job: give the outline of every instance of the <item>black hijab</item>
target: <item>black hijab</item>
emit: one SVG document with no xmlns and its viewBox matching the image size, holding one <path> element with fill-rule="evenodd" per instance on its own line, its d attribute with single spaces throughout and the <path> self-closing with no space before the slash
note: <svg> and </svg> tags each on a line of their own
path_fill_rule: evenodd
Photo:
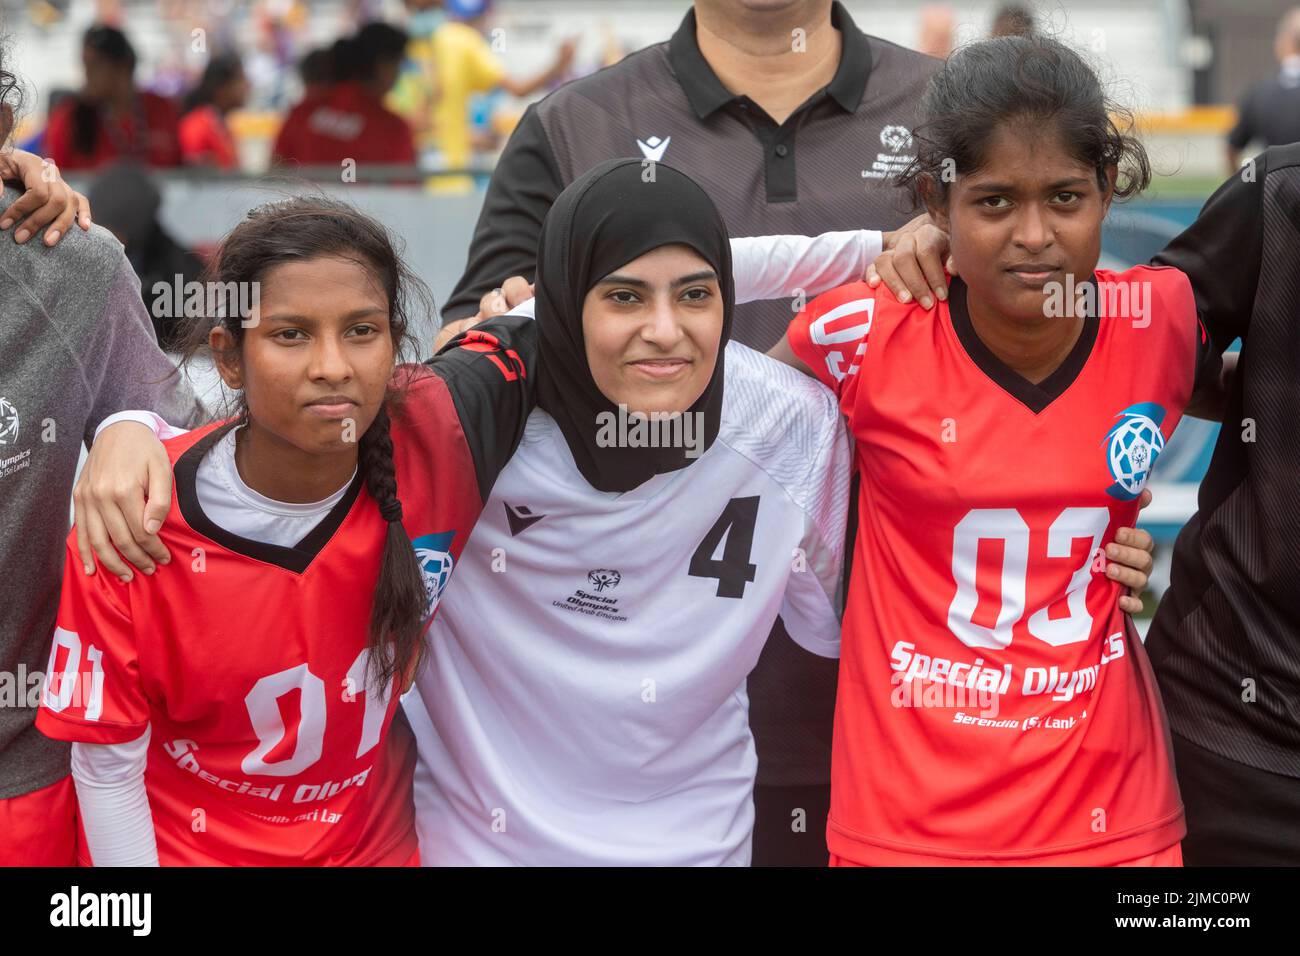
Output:
<svg viewBox="0 0 1300 956">
<path fill-rule="evenodd" d="M 700 255 L 716 271 L 723 299 L 723 323 L 714 373 L 703 393 L 687 412 L 703 415 L 703 451 L 711 445 L 719 431 L 723 398 L 724 348 L 729 338 L 735 302 L 729 239 L 724 222 L 706 192 L 688 176 L 662 164 L 647 165 L 637 158 L 603 162 L 574 181 L 559 195 L 546 216 L 540 233 L 535 293 L 540 355 L 537 383 L 538 404 L 558 422 L 580 472 L 595 489 L 608 492 L 627 492 L 660 473 L 677 470 L 692 462 L 685 447 L 597 447 L 600 413 L 618 414 L 618 408 L 598 388 L 587 363 L 582 317 L 583 298 L 600 280 L 640 256 L 665 245 L 684 244 Z"/>
</svg>

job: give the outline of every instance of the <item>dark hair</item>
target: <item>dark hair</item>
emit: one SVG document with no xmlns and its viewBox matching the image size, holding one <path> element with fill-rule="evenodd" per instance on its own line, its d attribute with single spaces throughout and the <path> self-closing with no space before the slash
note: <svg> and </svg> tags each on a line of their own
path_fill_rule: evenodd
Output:
<svg viewBox="0 0 1300 956">
<path fill-rule="evenodd" d="M 93 50 L 112 62 L 128 67 L 133 71 L 136 65 L 136 54 L 132 45 L 124 33 L 116 28 L 105 25 L 93 25 L 83 34 L 83 48 Z"/>
<path fill-rule="evenodd" d="M 214 55 L 206 66 L 199 82 L 185 97 L 182 103 L 181 114 L 186 114 L 199 107 L 213 104 L 217 91 L 243 74 L 242 62 L 236 53 L 230 52 Z"/>
<path fill-rule="evenodd" d="M 334 81 L 331 49 L 326 48 L 319 48 L 311 51 L 302 58 L 298 65 L 299 76 L 304 86 L 321 85 L 328 84 Z"/>
<path fill-rule="evenodd" d="M 328 49 L 330 69 L 330 78 L 333 83 L 342 83 L 360 79 L 361 75 L 359 64 L 360 56 L 356 40 L 353 36 L 338 38 Z"/>
<path fill-rule="evenodd" d="M 917 157 L 898 177 L 898 183 L 911 191 L 914 202 L 946 201 L 953 166 L 960 176 L 979 170 L 985 161 L 988 144 L 1000 123 L 1019 122 L 1028 130 L 1054 128 L 1074 157 L 1096 171 L 1099 186 L 1106 188 L 1108 166 L 1120 167 L 1114 195 L 1119 201 L 1141 192 L 1148 185 L 1152 174 L 1145 149 L 1133 132 L 1132 114 L 1108 99 L 1096 74 L 1075 52 L 1056 40 L 1039 36 L 1010 36 L 979 41 L 955 51 L 931 79 L 922 98 L 919 123 L 912 135 Z"/>
<path fill-rule="evenodd" d="M 372 79 L 379 63 L 383 61 L 398 61 L 403 60 L 409 36 L 402 30 L 384 22 L 371 22 L 364 25 L 355 36 L 358 78 L 364 81 Z"/>
<path fill-rule="evenodd" d="M 134 49 L 124 33 L 113 27 L 102 25 L 93 25 L 83 34 L 83 49 L 93 51 L 111 62 L 127 68 L 133 73 L 137 61 Z M 99 131 L 99 104 L 92 103 L 79 96 L 76 100 L 72 115 L 73 147 L 76 152 L 85 156 L 91 156 L 95 152 Z"/>
<path fill-rule="evenodd" d="M 994 17 L 992 27 L 992 36 L 1001 36 L 1018 35 L 1029 36 L 1035 32 L 1035 20 L 1032 10 L 1022 4 L 1016 3 L 1005 3 L 997 10 Z"/>
<path fill-rule="evenodd" d="M 6 133 L 12 133 L 17 124 L 17 118 L 22 109 L 23 97 L 22 85 L 18 76 L 4 69 L 4 61 L 7 57 L 8 50 L 4 41 L 0 39 L 0 108 L 6 107 L 10 109 L 13 119 L 13 125 Z M 7 139 L 7 134 L 4 138 L 0 138 L 0 147 Z"/>
<path fill-rule="evenodd" d="M 424 284 L 409 271 L 384 226 L 343 202 L 312 195 L 273 202 L 254 208 L 221 242 L 202 278 L 224 295 L 214 316 L 201 316 L 188 332 L 183 364 L 188 364 L 207 343 L 209 330 L 221 324 L 233 338 L 235 351 L 242 350 L 245 330 L 241 322 L 239 289 L 262 279 L 271 269 L 289 262 L 301 262 L 333 255 L 356 261 L 371 274 L 388 298 L 389 323 L 395 354 L 400 360 L 407 339 L 408 321 L 413 306 L 432 314 L 432 301 Z M 402 386 L 392 384 L 382 410 L 358 442 L 358 464 L 370 494 L 389 526 L 370 621 L 371 674 L 379 688 L 409 675 L 422 658 L 427 601 L 423 578 L 403 525 L 390 436 L 390 414 L 400 406 Z M 246 419 L 249 411 L 242 395 L 237 401 L 237 414 Z"/>
</svg>

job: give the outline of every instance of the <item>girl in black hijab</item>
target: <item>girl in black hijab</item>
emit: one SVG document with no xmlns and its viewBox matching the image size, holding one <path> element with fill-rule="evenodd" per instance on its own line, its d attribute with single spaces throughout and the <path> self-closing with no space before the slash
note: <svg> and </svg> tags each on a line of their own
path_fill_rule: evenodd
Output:
<svg viewBox="0 0 1300 956">
<path fill-rule="evenodd" d="M 718 433 L 722 410 L 724 378 L 723 352 L 729 339 L 735 299 L 729 239 L 723 220 L 705 191 L 687 175 L 661 164 L 648 164 L 636 159 L 620 159 L 596 166 L 564 190 L 548 213 L 540 233 L 536 289 L 536 315 L 540 344 L 537 404 L 557 421 L 583 477 L 596 489 L 609 492 L 626 492 L 657 474 L 681 469 L 712 444 Z M 714 269 L 722 299 L 723 317 L 716 362 L 704 391 L 683 414 L 696 416 L 703 429 L 703 448 L 610 446 L 596 441 L 602 414 L 619 415 L 618 406 L 598 387 L 590 366 L 583 330 L 584 300 L 591 289 L 605 277 L 648 252 L 667 245 L 685 245 L 694 251 Z"/>
</svg>

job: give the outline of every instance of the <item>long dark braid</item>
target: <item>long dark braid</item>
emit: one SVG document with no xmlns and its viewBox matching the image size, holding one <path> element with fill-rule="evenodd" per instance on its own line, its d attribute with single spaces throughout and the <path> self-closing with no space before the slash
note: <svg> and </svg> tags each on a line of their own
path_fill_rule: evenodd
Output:
<svg viewBox="0 0 1300 956">
<path fill-rule="evenodd" d="M 411 675 L 423 656 L 427 601 L 423 578 L 402 522 L 403 511 L 398 492 L 388 411 L 386 406 L 363 435 L 358 448 L 358 462 L 369 493 L 388 525 L 380 576 L 375 593 L 370 624 L 371 675 L 379 687 L 395 681 L 400 692 L 404 680 Z"/>
</svg>

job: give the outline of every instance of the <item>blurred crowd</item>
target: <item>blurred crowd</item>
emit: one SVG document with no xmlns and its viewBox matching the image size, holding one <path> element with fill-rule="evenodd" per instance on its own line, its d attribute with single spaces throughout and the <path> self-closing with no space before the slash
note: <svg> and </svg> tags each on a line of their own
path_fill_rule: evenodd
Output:
<svg viewBox="0 0 1300 956">
<path fill-rule="evenodd" d="M 340 10 L 339 37 L 325 44 L 308 42 L 307 20 L 321 14 L 300 0 L 258 0 L 250 5 L 218 0 L 157 0 L 158 21 L 167 25 L 168 38 L 141 67 L 123 0 L 96 0 L 96 22 L 80 36 L 81 86 L 49 92 L 44 125 L 28 134 L 18 145 L 51 158 L 66 172 L 95 171 L 89 190 L 98 220 L 120 238 L 146 290 L 154 277 L 197 276 L 201 259 L 169 237 L 157 218 L 162 194 L 144 170 L 184 166 L 260 174 L 270 167 L 329 181 L 348 181 L 348 164 L 365 164 L 365 179 L 407 184 L 425 182 L 431 192 L 465 193 L 486 180 L 492 161 L 518 120 L 519 102 L 619 60 L 626 51 L 607 26 L 601 26 L 597 61 L 575 65 L 576 37 L 557 42 L 547 66 L 522 77 L 507 66 L 491 0 L 348 0 Z M 1274 50 L 1279 70 L 1252 87 L 1238 105 L 1236 124 L 1226 136 L 1226 162 L 1235 169 L 1249 143 L 1265 146 L 1300 140 L 1300 7 L 1279 20 Z M 951 3 L 931 3 L 920 9 L 915 48 L 934 57 L 948 57 L 956 43 L 958 18 Z M 1039 27 L 1030 4 L 1008 3 L 994 8 L 985 28 L 991 36 L 1031 34 Z M 70 0 L 33 0 L 27 10 L 29 26 L 40 31 L 67 22 Z M 243 150 L 236 117 L 262 116 L 260 152 Z M 155 331 L 167 343 L 174 330 L 161 321 Z M 182 56 L 187 44 L 203 56 Z"/>
<path fill-rule="evenodd" d="M 50 157 L 66 171 L 96 170 L 123 160 L 155 168 L 189 166 L 262 172 L 265 156 L 248 163 L 231 120 L 245 108 L 274 117 L 272 166 L 327 167 L 331 179 L 345 160 L 384 166 L 411 166 L 444 174 L 429 183 L 435 191 L 467 191 L 486 164 L 475 160 L 497 152 L 518 117 L 517 100 L 548 91 L 583 73 L 613 64 L 627 52 L 607 24 L 600 25 L 599 57 L 579 70 L 575 65 L 576 37 L 559 41 L 548 66 L 528 76 L 515 76 L 502 59 L 502 30 L 494 28 L 492 0 L 406 0 L 397 8 L 380 0 L 348 0 L 343 9 L 342 35 L 329 44 L 311 46 L 306 25 L 313 13 L 302 0 L 258 0 L 250 5 L 206 0 L 158 0 L 158 19 L 170 34 L 162 52 L 142 71 L 123 0 L 96 0 L 96 23 L 81 36 L 81 87 L 50 92 L 45 126 L 31 132 L 19 145 Z M 940 58 L 952 51 L 956 21 L 950 5 L 935 4 L 923 9 L 917 48 Z M 998 10 L 990 28 L 993 35 L 1033 31 L 1033 16 L 1027 6 L 1009 3 Z M 26 11 L 29 25 L 50 30 L 69 15 L 70 0 L 33 0 Z M 203 53 L 198 62 L 180 53 L 188 47 Z M 252 29 L 239 30 L 241 18 L 251 22 Z"/>
<path fill-rule="evenodd" d="M 261 174 L 268 165 L 317 167 L 332 180 L 344 159 L 377 166 L 415 166 L 440 175 L 428 183 L 436 191 L 466 192 L 480 179 L 520 116 L 520 99 L 542 94 L 579 75 L 614 63 L 627 51 L 606 21 L 592 27 L 600 34 L 594 61 L 575 63 L 576 37 L 558 41 L 546 66 L 522 77 L 507 67 L 492 0 L 347 0 L 338 11 L 337 39 L 313 46 L 307 25 L 322 15 L 303 0 L 156 0 L 157 18 L 167 36 L 142 70 L 131 35 L 125 0 L 95 0 L 96 23 L 81 36 L 82 85 L 49 92 L 43 128 L 30 130 L 18 145 L 48 155 L 67 171 L 98 169 L 122 158 L 160 169 L 184 165 Z M 1280 70 L 1251 89 L 1237 105 L 1237 124 L 1227 138 L 1226 161 L 1235 168 L 1248 142 L 1263 146 L 1293 141 L 1300 130 L 1300 15 L 1292 11 L 1278 23 L 1275 51 Z M 937 57 L 947 57 L 957 40 L 955 4 L 936 2 L 921 8 L 914 48 Z M 996 7 L 986 29 L 994 36 L 1035 31 L 1034 5 L 1009 2 Z M 28 0 L 24 14 L 30 29 L 49 30 L 69 21 L 74 0 Z M 251 153 L 241 150 L 236 119 L 242 109 L 263 120 L 256 133 L 264 145 Z"/>
<path fill-rule="evenodd" d="M 368 179 L 386 167 L 394 182 L 418 183 L 423 171 L 435 172 L 426 185 L 432 192 L 468 192 L 486 172 L 476 158 L 498 151 L 514 124 L 508 101 L 543 93 L 575 77 L 575 38 L 558 43 L 549 66 L 530 76 L 513 75 L 502 60 L 490 0 L 403 0 L 400 19 L 385 20 L 380 16 L 393 8 L 372 0 L 352 0 L 343 14 L 351 25 L 331 44 L 313 47 L 303 42 L 309 10 L 298 0 L 263 0 L 242 11 L 254 18 L 254 44 L 241 50 L 234 23 L 238 5 L 194 0 L 159 0 L 159 13 L 177 29 L 165 48 L 172 51 L 194 40 L 192 25 L 198 23 L 207 54 L 200 73 L 190 76 L 168 53 L 150 67 L 147 89 L 121 0 L 98 0 L 95 23 L 81 37 L 82 82 L 79 88 L 51 93 L 46 124 L 20 145 L 49 157 L 66 172 L 95 172 L 87 190 L 98 221 L 121 240 L 147 297 L 155 282 L 198 278 L 207 249 L 187 249 L 170 236 L 160 220 L 161 190 L 148 171 L 185 166 L 212 170 L 261 172 L 244 161 L 231 117 L 252 105 L 276 116 L 270 167 L 329 180 L 347 179 L 347 163 L 365 164 Z M 951 53 L 956 26 L 950 6 L 938 3 L 923 10 L 918 48 L 937 57 Z M 1032 32 L 1035 24 L 1028 8 L 1013 3 L 1000 8 L 990 26 L 994 35 Z M 32 23 L 49 26 L 67 14 L 67 4 L 40 2 Z M 606 29 L 597 68 L 613 64 L 626 52 Z M 155 316 L 155 333 L 164 346 L 175 344 L 177 319 Z"/>
<path fill-rule="evenodd" d="M 200 74 L 188 75 L 167 59 L 152 65 L 148 87 L 140 82 L 139 59 L 120 3 L 99 3 L 100 21 L 85 31 L 81 45 L 83 79 L 79 89 L 53 91 L 48 99 L 47 122 L 20 145 L 49 156 L 66 171 L 96 170 L 122 160 L 162 169 L 184 165 L 230 170 L 247 169 L 231 119 L 249 104 L 278 118 L 270 162 L 278 166 L 331 167 L 334 179 L 343 161 L 456 172 L 471 170 L 476 154 L 493 152 L 509 132 L 514 116 L 508 98 L 542 93 L 574 76 L 575 38 L 558 43 L 549 66 L 530 76 L 515 76 L 503 63 L 490 0 L 407 0 L 391 23 L 382 19 L 383 5 L 352 0 L 345 18 L 355 24 L 330 44 L 313 48 L 303 42 L 307 9 L 297 0 L 261 2 L 241 12 L 254 18 L 256 43 L 241 51 L 232 19 L 240 14 L 236 4 L 190 4 L 160 0 L 161 11 L 170 21 L 206 24 L 171 45 L 201 47 L 206 59 Z M 64 12 L 59 4 L 41 2 L 34 23 L 53 22 Z M 473 185 L 471 176 L 443 176 L 438 188 L 464 190 Z M 611 37 L 594 69 L 615 61 L 623 54 Z"/>
</svg>

